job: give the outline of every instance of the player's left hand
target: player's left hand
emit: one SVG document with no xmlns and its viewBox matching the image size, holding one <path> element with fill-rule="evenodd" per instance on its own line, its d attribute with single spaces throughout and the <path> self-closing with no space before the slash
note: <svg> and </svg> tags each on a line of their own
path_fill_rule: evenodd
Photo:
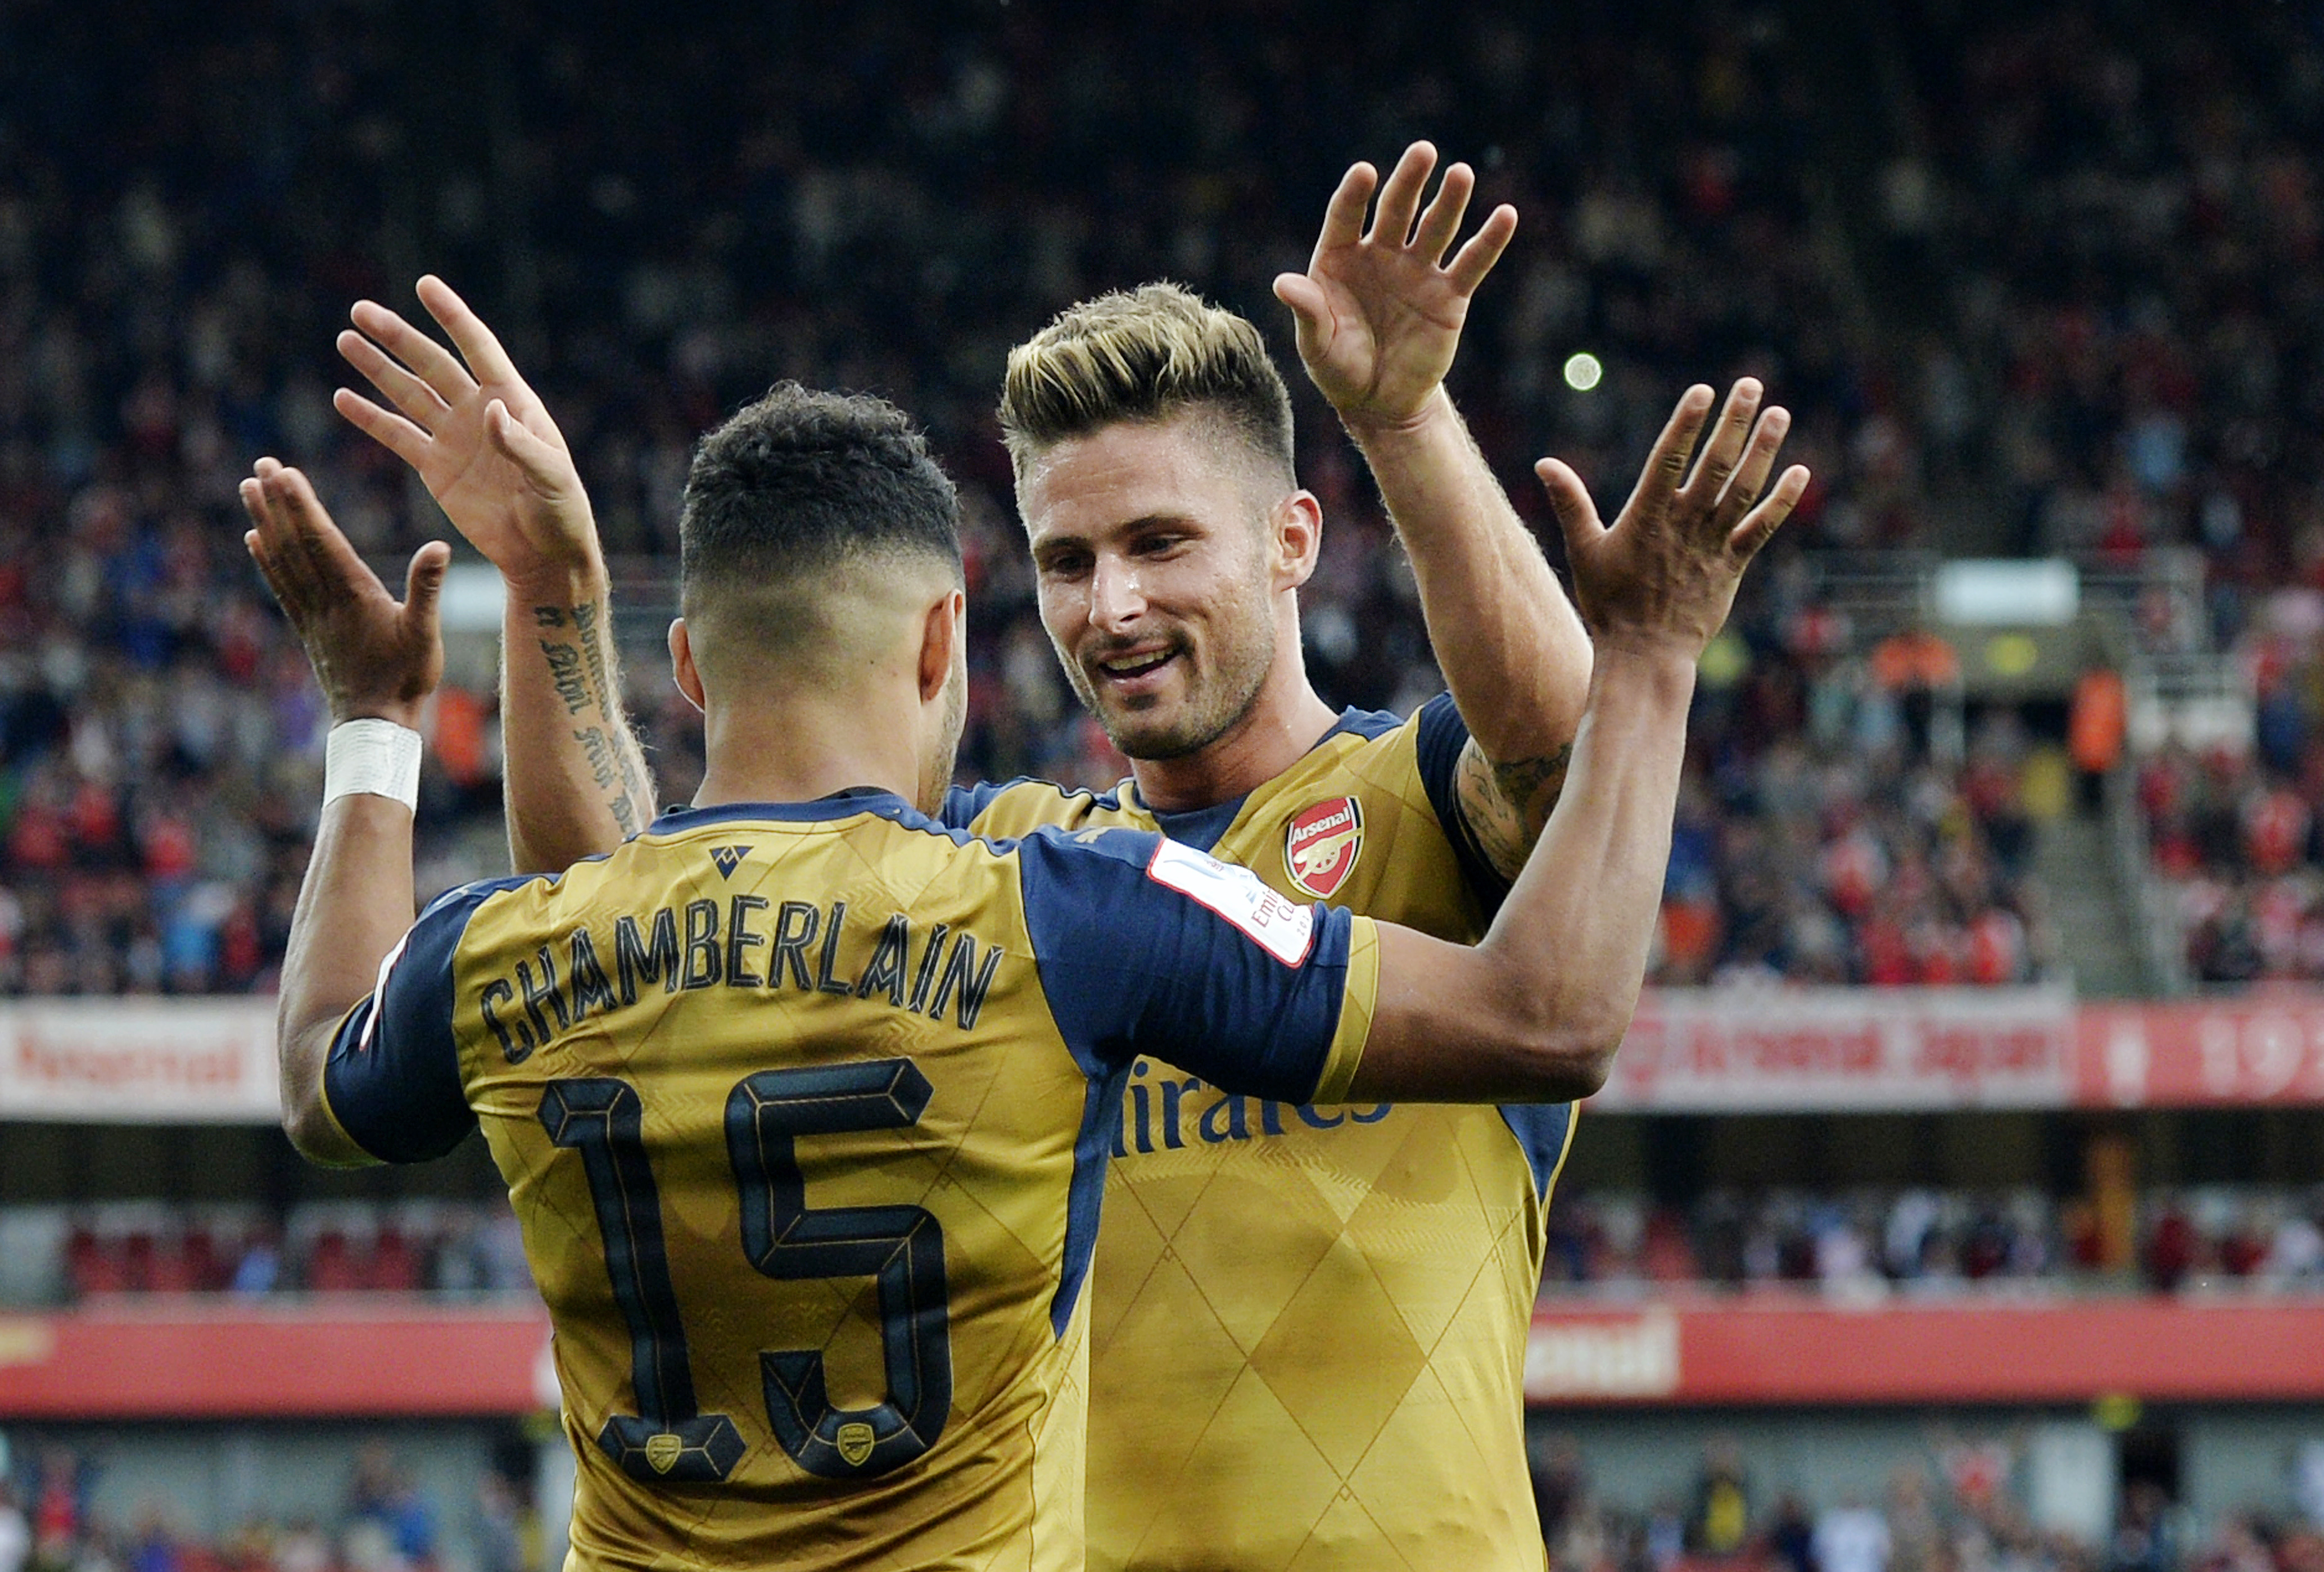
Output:
<svg viewBox="0 0 2324 1572">
<path fill-rule="evenodd" d="M 1695 453 L 1715 398 L 1709 386 L 1692 386 L 1683 395 L 1613 527 L 1604 526 L 1581 477 L 1564 462 L 1547 457 L 1536 465 L 1565 538 L 1575 602 L 1601 654 L 1611 645 L 1640 646 L 1695 661 L 1724 624 L 1745 567 L 1787 519 L 1810 483 L 1809 470 L 1794 464 L 1767 483 L 1791 419 L 1784 407 L 1762 407 L 1764 386 L 1748 376 L 1736 382 L 1699 455 Z"/>
<path fill-rule="evenodd" d="M 1451 367 L 1472 295 L 1505 251 L 1517 223 L 1514 207 L 1499 206 L 1448 262 L 1443 259 L 1459 232 L 1476 183 L 1473 170 L 1465 162 L 1450 165 L 1425 212 L 1419 201 L 1436 164 L 1437 151 L 1425 141 L 1409 146 L 1383 185 L 1372 165 L 1360 161 L 1349 170 L 1333 196 L 1308 271 L 1278 275 L 1273 290 L 1296 317 L 1297 347 L 1310 377 L 1352 430 L 1410 421 L 1420 414 Z"/>
<path fill-rule="evenodd" d="M 405 600 L 399 604 L 355 552 L 324 509 L 307 477 L 271 458 L 262 458 L 254 476 L 240 483 L 240 498 L 254 526 L 244 542 L 305 647 L 335 722 L 376 717 L 417 729 L 420 708 L 443 676 L 444 657 L 437 609 L 451 552 L 444 542 L 423 544 L 409 565 Z"/>
<path fill-rule="evenodd" d="M 489 326 L 446 282 L 429 274 L 417 283 L 418 299 L 452 340 L 456 356 L 392 309 L 371 300 L 357 301 L 351 313 L 355 327 L 337 336 L 338 351 L 394 408 L 392 411 L 344 387 L 333 396 L 337 412 L 413 467 L 452 523 L 512 584 L 522 585 L 603 573 L 602 553 L 586 491 L 561 431 Z"/>
</svg>

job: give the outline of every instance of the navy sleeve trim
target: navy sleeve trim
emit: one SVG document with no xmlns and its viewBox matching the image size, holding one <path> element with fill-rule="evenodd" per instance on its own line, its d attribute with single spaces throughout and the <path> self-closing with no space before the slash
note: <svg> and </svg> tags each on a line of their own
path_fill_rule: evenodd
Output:
<svg viewBox="0 0 2324 1572">
<path fill-rule="evenodd" d="M 1454 851 L 1466 882 L 1489 915 L 1497 912 L 1510 886 L 1488 860 L 1478 844 L 1458 800 L 1456 766 L 1471 736 L 1449 692 L 1429 700 L 1417 713 L 1417 763 L 1425 791 Z"/>
<path fill-rule="evenodd" d="M 453 1023 L 455 952 L 474 913 L 491 894 L 533 881 L 521 877 L 483 881 L 453 889 L 429 905 L 383 966 L 379 986 L 342 1021 L 325 1064 L 325 1092 L 332 1112 L 346 1133 L 370 1155 L 387 1163 L 423 1162 L 447 1153 L 475 1126 L 467 1103 Z"/>
<path fill-rule="evenodd" d="M 937 815 L 937 822 L 948 829 L 967 830 L 973 823 L 1008 786 L 982 782 L 972 787 L 950 786 Z"/>
<path fill-rule="evenodd" d="M 1298 906 L 1268 890 L 1251 875 L 1148 832 L 1116 829 L 1073 835 L 1044 828 L 1015 846 L 1038 975 L 1055 1020 L 1086 1071 L 1098 1076 L 1148 1052 L 1231 1090 L 1296 1103 L 1311 1097 L 1328 1062 L 1345 985 L 1352 919 L 1342 908 Z M 1200 863 L 1222 883 L 1208 895 L 1149 871 L 1158 857 Z M 1256 915 L 1235 915 L 1233 895 L 1249 885 L 1251 899 L 1272 904 Z"/>
</svg>

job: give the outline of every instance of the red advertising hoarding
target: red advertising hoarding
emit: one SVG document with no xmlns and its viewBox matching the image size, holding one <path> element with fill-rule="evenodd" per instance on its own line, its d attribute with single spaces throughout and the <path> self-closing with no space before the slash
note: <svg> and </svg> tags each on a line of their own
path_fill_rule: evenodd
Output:
<svg viewBox="0 0 2324 1572">
<path fill-rule="evenodd" d="M 2057 989 L 1789 989 L 1773 988 L 1662 991 L 1646 996 L 1617 1059 L 1612 1079 L 1592 1106 L 1611 1110 L 1711 1112 L 2301 1105 L 2324 1104 L 2324 995 L 2307 991 L 2152 1004 L 2081 1004 Z"/>
<path fill-rule="evenodd" d="M 1841 1308 L 1810 1294 L 1728 1298 L 1681 1295 L 1625 1309 L 1546 1301 L 1536 1310 L 1526 1357 L 1526 1396 L 1536 1406 L 1615 1403 L 1816 1405 L 1957 1403 L 2081 1403 L 2118 1393 L 2147 1401 L 2314 1401 L 2324 1398 L 2324 1295 L 2305 1300 L 2146 1298 L 2116 1301 L 1960 1301 Z"/>
<path fill-rule="evenodd" d="M 1618 1110 L 1709 1112 L 2324 1104 L 2324 992 L 2252 993 L 2230 999 L 2123 1005 L 2078 1003 L 2067 990 L 2047 988 L 1796 989 L 1771 987 L 1656 991 L 1645 997 L 1598 1108 Z M 113 1123 L 271 1122 L 277 1117 L 272 1000 L 31 1000 L 0 1004 L 0 1117 Z"/>
<path fill-rule="evenodd" d="M 2324 1402 L 2324 1298 L 1959 1299 L 1846 1306 L 1801 1292 L 1718 1296 L 1683 1292 L 1626 1306 L 1547 1300 L 1536 1312 L 1526 1362 L 1526 1396 L 1534 1406 L 1684 1405 L 2080 1404 L 2116 1393 L 2152 1402 Z M 555 1404 L 546 1315 L 536 1306 L 436 1308 L 352 1298 L 256 1309 L 190 1299 L 121 1301 L 58 1315 L 0 1315 L 0 1420 L 522 1416 Z"/>
<path fill-rule="evenodd" d="M 97 1302 L 70 1314 L 0 1314 L 0 1420 L 513 1416 L 530 1413 L 555 1403 L 547 1313 L 537 1305 L 438 1307 L 419 1300 L 327 1299 L 264 1308 L 176 1296 Z"/>
</svg>

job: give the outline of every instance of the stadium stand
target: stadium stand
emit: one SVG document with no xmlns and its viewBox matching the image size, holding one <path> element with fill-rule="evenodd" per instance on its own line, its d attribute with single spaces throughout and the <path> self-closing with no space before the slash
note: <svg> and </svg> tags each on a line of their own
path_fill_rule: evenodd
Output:
<svg viewBox="0 0 2324 1572">
<path fill-rule="evenodd" d="M 31 995 L 229 991 L 266 986 L 304 853 L 320 721 L 302 669 L 236 547 L 231 483 L 259 450 L 306 464 L 357 543 L 384 558 L 410 549 L 433 518 L 399 468 L 328 412 L 330 327 L 358 292 L 399 298 L 402 256 L 476 281 L 583 455 L 611 547 L 649 561 L 668 549 L 691 435 L 776 372 L 887 391 L 926 418 L 969 498 L 976 551 L 976 705 L 964 770 L 1111 784 L 1120 765 L 1070 702 L 1035 620 L 989 409 L 1005 344 L 1077 293 L 1167 271 L 1279 327 L 1265 280 L 1308 244 L 1309 193 L 1326 190 L 1345 150 L 1294 115 L 1251 113 L 1273 50 L 1311 46 L 1317 19 L 1293 7 L 1271 44 L 1188 26 L 1168 7 L 973 40 L 931 14 L 908 28 L 867 22 L 855 69 L 905 84 L 864 101 L 844 78 L 792 97 L 672 39 L 582 25 L 543 7 L 512 14 L 510 171 L 484 178 L 410 169 L 375 16 L 319 13 L 281 26 L 254 6 L 187 38 L 160 25 L 132 45 L 40 7 L 18 16 L 0 198 L 0 988 Z M 1803 416 L 1792 443 L 1820 477 L 1792 532 L 1803 544 L 1904 542 L 1922 532 L 1908 427 L 1873 396 L 1884 381 L 1812 217 L 1790 106 L 1805 91 L 1781 34 L 1761 22 L 1643 44 L 1618 19 L 1578 20 L 1571 47 L 1549 52 L 1508 15 L 1482 14 L 1454 39 L 1378 6 L 1365 25 L 1412 44 L 1434 132 L 1453 146 L 1538 77 L 1561 106 L 1523 141 L 1485 147 L 1485 196 L 1517 201 L 1528 228 L 1458 378 L 1472 421 L 1529 511 L 1538 503 L 1522 464 L 1551 445 L 1600 478 L 1622 473 L 1683 381 L 1748 370 L 1771 377 Z M 1729 845 L 1683 872 L 1668 977 L 1768 970 L 1816 980 L 2018 979 L 2042 970 L 2044 942 L 2015 857 L 1993 857 L 1984 813 L 1952 869 L 1914 874 L 1962 835 L 1824 802 L 1813 831 L 1778 811 L 1765 835 L 1832 842 L 1824 889 L 1765 891 L 1757 847 Z M 1305 467 L 1333 523 L 1325 569 L 1307 597 L 1307 637 L 1328 695 L 1405 711 L 1435 685 L 1408 578 L 1351 455 L 1302 384 Z M 443 706 L 422 829 L 424 881 L 441 887 L 496 867 L 491 697 L 460 691 Z M 1797 762 L 1762 729 L 1805 721 L 1758 707 L 1709 744 L 1711 800 L 1731 814 Z M 99 52 L 124 87 L 167 107 L 150 145 L 28 78 L 34 60 L 67 62 Z M 671 801 L 690 791 L 689 722 L 649 653 L 632 664 Z M 297 91 L 238 115 L 230 60 L 258 39 Z M 1877 915 L 1848 887 L 1871 861 L 1904 869 L 1898 901 Z M 1554 348 L 1591 343 L 1605 381 L 1582 392 L 1554 373 Z M 1099 134 L 1134 123 L 1165 179 Z M 1911 764 L 1837 791 L 1883 796 Z M 1801 682 L 1779 669 L 1755 678 L 1749 700 Z M 384 249 L 364 226 L 381 209 L 401 226 Z M 1345 53 L 1314 61 L 1319 84 L 1357 69 Z M 1914 796 L 1923 810 L 1960 787 L 1936 778 Z M 427 212 L 410 181 L 441 176 Z"/>
<path fill-rule="evenodd" d="M 1937 1298 L 2040 1285 L 2082 1293 L 2324 1291 L 2324 1190 L 2278 1184 L 2153 1188 L 2139 1197 L 2130 1270 L 2106 1264 L 2089 1204 L 2033 1188 L 1745 1191 L 1716 1187 L 1685 1206 L 1659 1204 L 1639 1192 L 1562 1189 L 1553 1209 L 1545 1295 L 1624 1295 L 1658 1284 L 1732 1289 L 1793 1286 L 1841 1292 L 1869 1287 Z M 315 1201 L 294 1208 L 278 1228 L 254 1206 L 180 1204 L 159 1200 L 0 1209 L 0 1236 L 12 1253 L 10 1300 L 21 1306 L 115 1295 L 208 1293 L 254 1297 L 337 1293 L 421 1293 L 456 1300 L 530 1292 L 530 1284 L 508 1209 L 497 1203 L 427 1200 L 392 1202 Z"/>
</svg>

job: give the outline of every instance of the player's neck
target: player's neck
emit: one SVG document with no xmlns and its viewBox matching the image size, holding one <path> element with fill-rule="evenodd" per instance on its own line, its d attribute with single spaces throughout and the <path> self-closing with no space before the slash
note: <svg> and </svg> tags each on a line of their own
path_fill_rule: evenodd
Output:
<svg viewBox="0 0 2324 1572">
<path fill-rule="evenodd" d="M 809 801 L 855 786 L 890 791 L 908 803 L 917 803 L 921 774 L 917 749 L 918 715 L 883 715 L 873 703 L 798 702 L 779 704 L 728 707 L 713 703 L 705 720 L 706 771 L 694 804 L 704 807 L 733 803 Z"/>
<path fill-rule="evenodd" d="M 1200 750 L 1180 758 L 1130 762 L 1139 797 L 1150 810 L 1166 813 L 1188 811 L 1213 806 L 1245 795 L 1290 768 L 1328 732 L 1339 717 L 1314 691 L 1301 665 L 1278 662 L 1252 703 L 1228 731 Z"/>
</svg>

